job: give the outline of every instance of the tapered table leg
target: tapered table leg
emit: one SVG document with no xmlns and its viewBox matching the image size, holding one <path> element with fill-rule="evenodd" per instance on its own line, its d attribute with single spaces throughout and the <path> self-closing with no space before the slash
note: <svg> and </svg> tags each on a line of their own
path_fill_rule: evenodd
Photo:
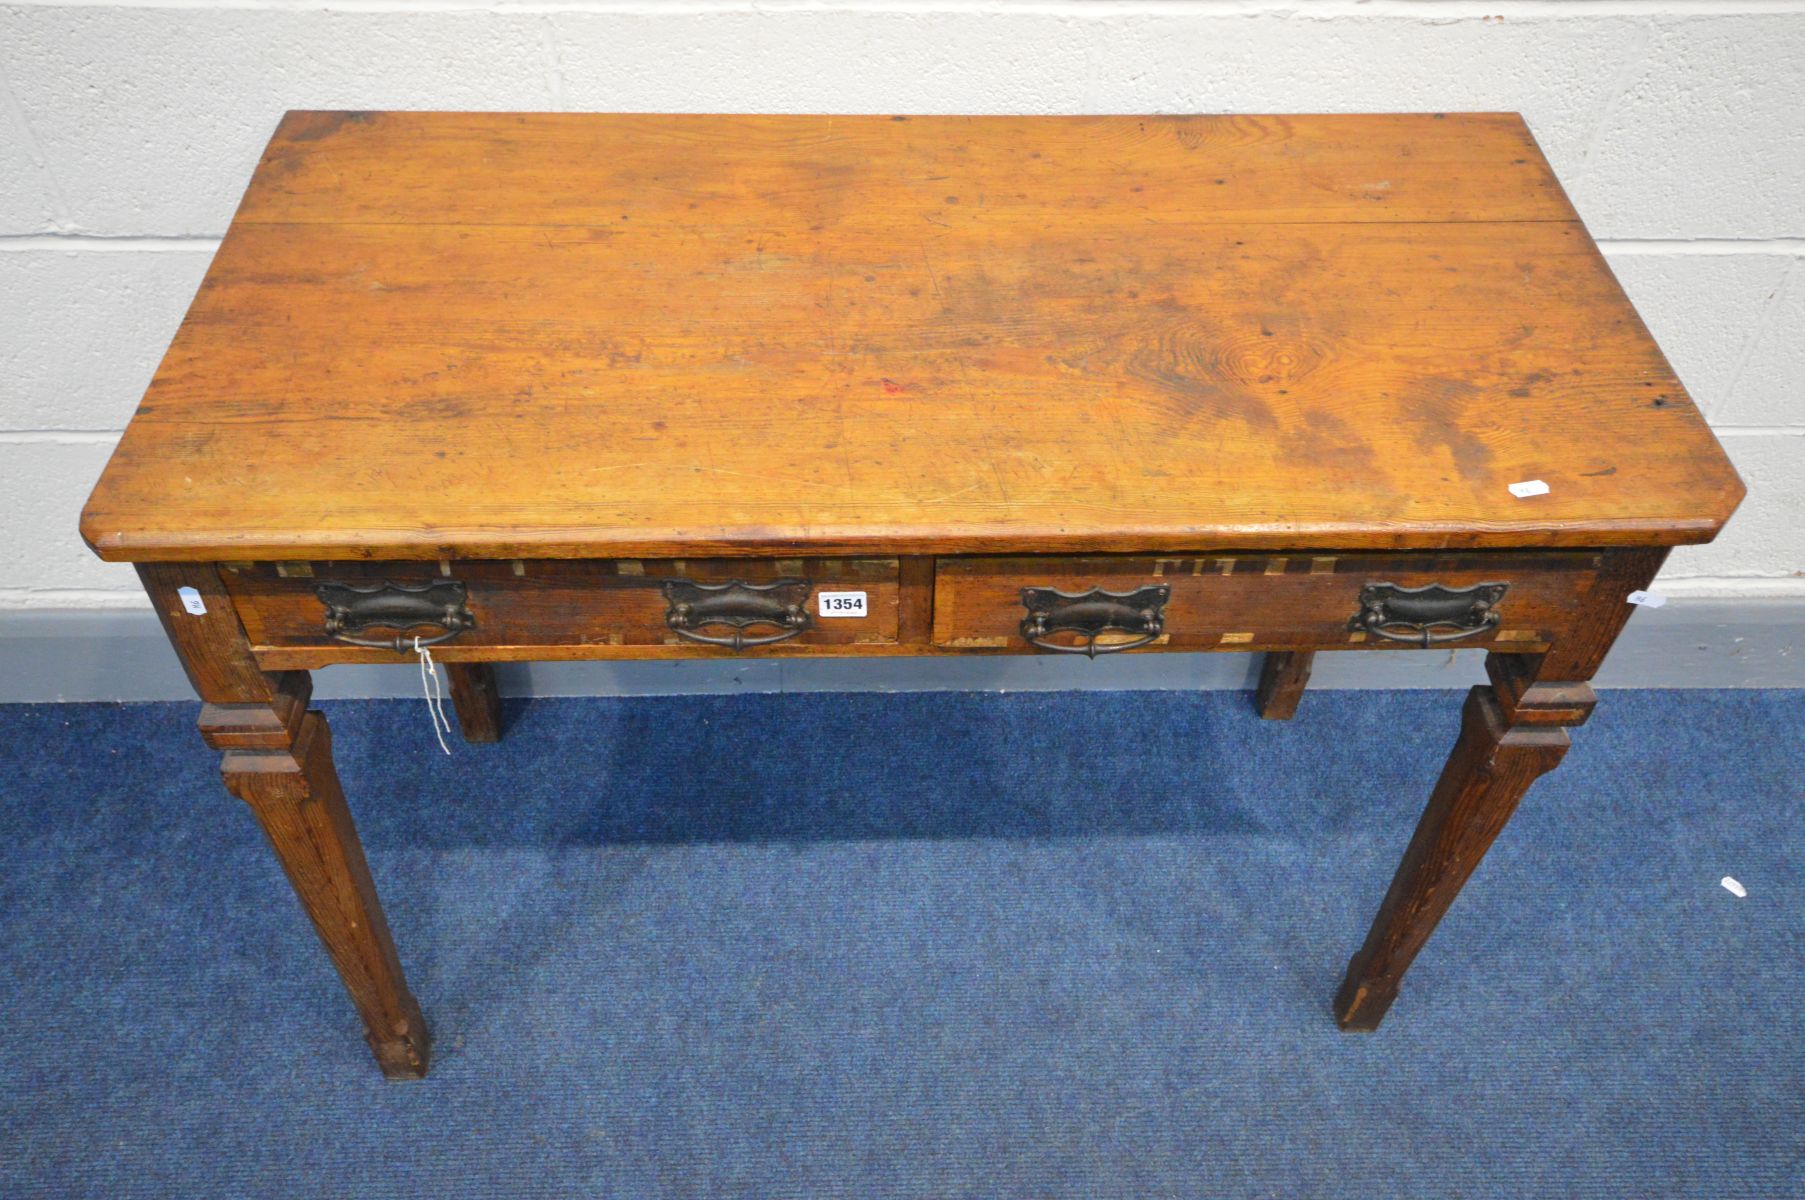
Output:
<svg viewBox="0 0 1805 1200">
<path fill-rule="evenodd" d="M 330 734 L 323 714 L 310 711 L 303 716 L 293 744 L 287 748 L 234 750 L 223 754 L 221 770 L 227 789 L 252 808 L 363 1020 L 367 1040 L 385 1076 L 416 1079 L 427 1073 L 430 1037 L 418 1003 L 409 990 L 331 759 Z"/>
<path fill-rule="evenodd" d="M 1294 716 L 1311 674 L 1314 651 L 1269 652 L 1264 655 L 1256 699 L 1256 706 L 1262 718 L 1270 720 L 1288 720 Z"/>
<path fill-rule="evenodd" d="M 1564 635 L 1543 654 L 1488 654 L 1485 665 L 1492 686 L 1474 688 L 1466 700 L 1460 734 L 1362 948 L 1354 955 L 1333 1008 L 1343 1030 L 1375 1030 L 1396 996 L 1402 977 L 1534 780 L 1559 764 L 1570 744 L 1565 728 L 1584 724 L 1597 702 L 1589 684 L 1634 610 L 1626 596 L 1649 585 L 1665 559 L 1667 550 L 1634 548 L 1601 553 L 1597 577 Z"/>
<path fill-rule="evenodd" d="M 138 570 L 187 672 L 204 701 L 199 724 L 204 740 L 222 753 L 221 770 L 227 788 L 253 810 L 363 1020 L 367 1039 L 383 1072 L 393 1078 L 418 1078 L 428 1071 L 430 1037 L 419 1006 L 408 986 L 334 767 L 325 716 L 306 708 L 312 689 L 306 672 L 267 674 L 259 670 L 216 568 L 203 564 L 147 564 Z"/>
<path fill-rule="evenodd" d="M 1511 723 L 1492 688 L 1476 686 L 1467 697 L 1460 734 L 1361 951 L 1354 956 L 1334 1005 L 1338 1022 L 1344 1030 L 1375 1030 L 1398 993 L 1400 980 L 1533 781 L 1558 764 L 1570 745 L 1562 727 Z"/>
<path fill-rule="evenodd" d="M 496 743 L 501 738 L 501 704 L 493 666 L 487 663 L 445 663 L 440 665 L 447 673 L 452 698 L 464 739 L 472 743 Z"/>
</svg>

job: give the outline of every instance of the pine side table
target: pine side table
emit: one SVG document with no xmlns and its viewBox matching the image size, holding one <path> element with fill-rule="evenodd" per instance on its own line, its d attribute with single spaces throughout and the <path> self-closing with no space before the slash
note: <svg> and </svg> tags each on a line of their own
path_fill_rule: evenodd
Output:
<svg viewBox="0 0 1805 1200">
<path fill-rule="evenodd" d="M 308 708 L 311 670 L 345 662 L 409 661 L 423 645 L 447 665 L 466 737 L 498 736 L 495 661 L 772 655 L 1087 654 L 1223 650 L 1266 654 L 1258 705 L 1272 719 L 1292 715 L 1317 652 L 1484 647 L 1491 685 L 1472 689 L 1441 778 L 1333 1007 L 1342 1028 L 1375 1029 L 1412 961 L 1532 781 L 1558 763 L 1595 703 L 1589 683 L 1671 546 L 1714 538 L 1744 493 L 1724 453 L 1620 289 L 1520 117 L 1510 114 L 1040 118 L 656 116 L 293 112 L 277 128 L 191 309 L 84 511 L 82 535 L 103 559 L 134 563 L 202 701 L 201 736 L 221 753 L 225 786 L 256 814 L 357 1007 L 382 1070 L 401 1078 L 425 1073 L 430 1047 L 334 770 L 325 718 Z"/>
</svg>

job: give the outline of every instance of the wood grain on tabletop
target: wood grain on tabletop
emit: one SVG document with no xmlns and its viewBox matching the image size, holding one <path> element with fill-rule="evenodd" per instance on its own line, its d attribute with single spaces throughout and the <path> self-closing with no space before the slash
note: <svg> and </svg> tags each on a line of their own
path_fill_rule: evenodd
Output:
<svg viewBox="0 0 1805 1200">
<path fill-rule="evenodd" d="M 1741 499 L 1742 485 L 1514 115 L 1258 117 L 912 118 L 294 113 L 279 128 L 188 316 L 84 513 L 83 534 L 108 559 L 467 557 L 995 551 L 1652 545 L 1709 540 Z M 1535 477 L 1550 494 L 1519 501 L 1506 485 Z"/>
</svg>

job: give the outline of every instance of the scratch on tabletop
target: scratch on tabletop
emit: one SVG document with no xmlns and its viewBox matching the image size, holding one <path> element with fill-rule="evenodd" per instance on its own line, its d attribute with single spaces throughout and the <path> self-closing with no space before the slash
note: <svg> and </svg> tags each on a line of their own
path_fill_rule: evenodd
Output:
<svg viewBox="0 0 1805 1200">
<path fill-rule="evenodd" d="M 944 295 L 940 287 L 936 273 L 933 269 L 925 243 L 920 249 L 924 265 L 928 273 L 937 299 L 944 301 Z"/>
</svg>

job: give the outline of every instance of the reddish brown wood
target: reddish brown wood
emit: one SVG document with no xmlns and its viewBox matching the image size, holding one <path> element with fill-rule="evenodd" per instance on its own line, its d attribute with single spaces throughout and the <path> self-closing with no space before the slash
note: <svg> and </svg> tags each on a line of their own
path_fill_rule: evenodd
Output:
<svg viewBox="0 0 1805 1200">
<path fill-rule="evenodd" d="M 1625 599 L 1631 591 L 1647 587 L 1667 555 L 1665 548 L 1606 551 L 1571 619 L 1545 653 L 1489 653 L 1486 666 L 1493 686 L 1474 688 L 1468 698 L 1461 732 L 1362 950 L 1354 956 L 1334 1005 L 1339 1023 L 1347 1030 L 1375 1030 L 1396 995 L 1401 978 L 1533 781 L 1559 763 L 1570 743 L 1565 728 L 1584 724 L 1597 704 L 1589 682 L 1635 609 Z"/>
<path fill-rule="evenodd" d="M 689 654 L 730 655 L 734 652 L 683 641 L 667 624 L 669 605 L 660 583 L 673 578 L 711 584 L 742 580 L 758 583 L 789 576 L 808 580 L 816 590 L 857 589 L 868 593 L 868 617 L 819 620 L 780 647 L 886 645 L 897 641 L 899 597 L 897 559 L 827 559 L 798 557 L 753 560 L 457 561 L 445 562 L 313 562 L 303 577 L 281 574 L 276 563 L 246 564 L 227 571 L 224 576 L 253 647 L 356 649 L 334 640 L 323 628 L 325 609 L 315 590 L 321 581 L 417 583 L 442 577 L 464 582 L 475 626 L 433 652 L 446 660 L 472 648 L 526 645 L 616 648 L 672 646 Z M 397 661 L 395 652 L 378 650 L 374 661 Z"/>
<path fill-rule="evenodd" d="M 282 749 L 291 746 L 297 737 L 312 691 L 311 675 L 297 669 L 274 676 L 277 682 L 276 695 L 267 703 L 225 704 L 203 703 L 199 723 L 203 738 L 210 747 L 223 751 L 238 749 Z"/>
<path fill-rule="evenodd" d="M 108 560 L 574 558 L 1244 550 L 1645 546 L 1709 541 L 1742 497 L 1741 483 L 1515 115 L 978 117 L 304 113 L 278 129 L 180 330 L 84 511 L 83 535 Z M 1525 503 L 1507 485 L 1536 477 L 1551 491 Z"/>
<path fill-rule="evenodd" d="M 501 703 L 493 666 L 487 663 L 439 663 L 446 673 L 452 699 L 465 740 L 472 743 L 495 743 L 501 739 Z"/>
<path fill-rule="evenodd" d="M 1150 649 L 1279 650 L 1346 649 L 1393 650 L 1414 648 L 1414 644 L 1390 641 L 1348 628 L 1364 584 L 1389 582 L 1407 588 L 1436 583 L 1455 588 L 1502 581 L 1510 585 L 1498 608 L 1502 621 L 1495 631 L 1462 644 L 1538 652 L 1568 636 L 1603 560 L 1601 552 L 1338 553 L 1300 550 L 1282 554 L 1199 554 L 1165 557 L 1139 555 L 954 557 L 939 559 L 935 584 L 934 642 L 947 648 L 1030 650 L 1020 633 L 1023 586 L 1041 586 L 1079 593 L 1095 587 L 1122 592 L 1157 583 L 1170 588 L 1162 636 Z"/>
<path fill-rule="evenodd" d="M 210 703 L 241 704 L 273 700 L 280 682 L 260 669 L 244 637 L 240 620 L 218 570 L 211 563 L 140 563 L 135 566 L 142 583 L 188 677 L 201 699 Z M 198 615 L 187 610 L 179 593 L 181 588 L 193 588 L 206 610 Z"/>
<path fill-rule="evenodd" d="M 1255 705 L 1263 718 L 1269 720 L 1288 720 L 1294 716 L 1311 674 L 1314 651 L 1270 652 L 1264 654 Z"/>
<path fill-rule="evenodd" d="M 223 751 L 221 770 L 227 788 L 254 811 L 364 1021 L 367 1039 L 384 1073 L 394 1078 L 418 1078 L 428 1069 L 429 1035 L 416 1000 L 409 991 L 330 756 L 330 736 L 323 714 L 306 711 L 312 683 L 304 670 L 269 675 L 257 670 L 246 636 L 217 570 L 209 564 L 141 564 L 139 573 L 187 673 L 204 699 L 199 724 L 206 744 Z M 194 587 L 206 609 L 198 614 L 183 606 L 177 588 Z"/>
<path fill-rule="evenodd" d="M 1585 723 L 1596 704 L 1596 697 L 1590 685 L 1582 682 L 1538 683 L 1532 678 L 1544 656 L 1494 654 L 1487 655 L 1486 667 L 1505 721 L 1513 725 L 1543 725 L 1574 727 Z"/>
<path fill-rule="evenodd" d="M 1564 729 L 1530 724 L 1510 725 L 1491 687 L 1476 687 L 1468 694 L 1460 733 L 1362 949 L 1353 958 L 1333 1008 L 1344 1031 L 1375 1030 L 1396 997 L 1403 976 L 1534 780 L 1557 765 L 1571 744 Z"/>
<path fill-rule="evenodd" d="M 330 736 L 324 716 L 314 711 L 304 718 L 294 745 L 284 750 L 233 750 L 223 756 L 221 770 L 227 788 L 252 808 L 365 1023 L 366 1037 L 384 1074 L 394 1078 L 422 1078 L 428 1069 L 430 1038 L 418 1004 L 409 990 L 330 756 Z"/>
<path fill-rule="evenodd" d="M 899 597 L 897 641 L 905 645 L 918 645 L 928 642 L 932 637 L 935 560 L 925 557 L 907 557 L 899 560 Z"/>
<path fill-rule="evenodd" d="M 1631 592 L 1648 588 L 1670 552 L 1666 547 L 1603 551 L 1600 568 L 1580 609 L 1575 623 L 1536 665 L 1532 678 L 1541 681 L 1590 680 L 1602 664 L 1612 645 L 1636 609 L 1625 599 Z"/>
<path fill-rule="evenodd" d="M 658 580 L 804 577 L 868 591 L 869 616 L 824 622 L 755 654 L 1023 653 L 1021 588 L 1171 588 L 1156 649 L 1270 650 L 1259 700 L 1266 716 L 1290 715 L 1316 649 L 1409 649 L 1350 621 L 1363 583 L 1509 583 L 1497 626 L 1461 643 L 1494 651 L 1441 781 L 1337 1008 L 1350 1029 L 1376 1025 L 1407 967 L 1531 780 L 1554 764 L 1591 708 L 1590 680 L 1670 545 L 1711 540 L 1743 495 L 1742 484 L 1572 210 L 1521 119 L 1509 114 L 1294 117 L 912 118 L 300 113 L 284 119 L 182 327 L 84 511 L 81 532 L 103 558 L 135 562 L 205 707 L 202 734 L 225 753 L 228 784 L 257 811 L 393 1074 L 424 1071 L 428 1039 L 390 943 L 303 673 L 316 665 L 397 658 L 326 634 L 318 580 L 464 578 L 475 625 L 439 648 L 468 737 L 494 736 L 495 693 L 486 660 L 721 656 L 671 631 Z M 1524 502 L 1507 485 L 1529 478 L 1551 486 Z"/>
</svg>

